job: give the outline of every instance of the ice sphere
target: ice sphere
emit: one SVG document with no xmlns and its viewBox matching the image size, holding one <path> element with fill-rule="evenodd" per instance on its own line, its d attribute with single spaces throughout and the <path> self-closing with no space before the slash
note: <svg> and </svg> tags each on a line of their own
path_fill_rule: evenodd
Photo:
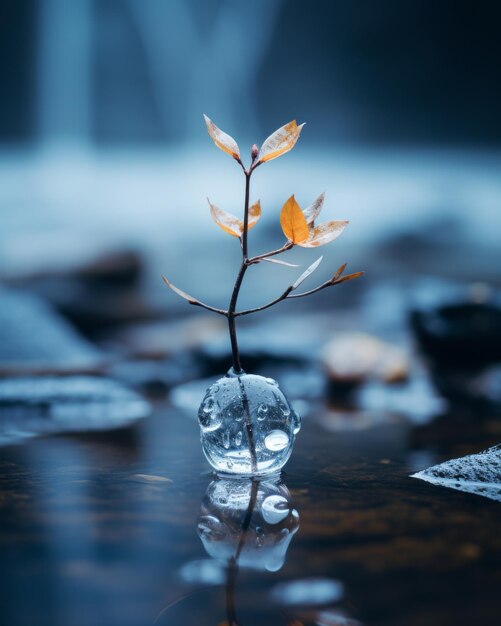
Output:
<svg viewBox="0 0 501 626">
<path fill-rule="evenodd" d="M 237 374 L 231 369 L 227 375 L 208 388 L 199 409 L 198 418 L 201 431 L 201 442 L 204 453 L 211 465 L 219 472 L 244 476 L 259 476 L 277 472 L 285 465 L 291 454 L 295 436 L 299 432 L 301 424 L 300 418 L 279 388 L 275 380 L 256 375 L 241 373 Z"/>
<path fill-rule="evenodd" d="M 208 554 L 222 564 L 235 559 L 240 567 L 263 571 L 278 571 L 283 565 L 289 545 L 299 526 L 299 516 L 292 503 L 290 494 L 284 484 L 267 478 L 261 481 L 253 481 L 248 479 L 218 478 L 210 483 L 203 500 L 197 528 L 199 536 Z"/>
</svg>

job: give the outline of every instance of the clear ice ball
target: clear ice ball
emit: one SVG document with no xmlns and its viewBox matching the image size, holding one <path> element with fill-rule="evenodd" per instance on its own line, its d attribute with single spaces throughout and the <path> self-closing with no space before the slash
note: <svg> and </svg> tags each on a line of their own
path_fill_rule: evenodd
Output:
<svg viewBox="0 0 501 626">
<path fill-rule="evenodd" d="M 198 415 L 203 450 L 210 464 L 219 472 L 244 476 L 258 476 L 277 472 L 285 465 L 291 454 L 295 436 L 300 430 L 301 420 L 279 388 L 275 380 L 256 375 L 241 373 L 237 374 L 231 369 L 227 375 L 209 387 L 201 404 Z"/>
<path fill-rule="evenodd" d="M 208 554 L 221 563 L 228 563 L 229 559 L 236 558 L 238 566 L 263 571 L 277 571 L 283 566 L 289 545 L 299 526 L 299 514 L 293 506 L 290 494 L 285 485 L 270 478 L 259 481 L 252 481 L 248 479 L 218 478 L 210 483 L 203 501 L 197 527 L 199 536 Z"/>
</svg>

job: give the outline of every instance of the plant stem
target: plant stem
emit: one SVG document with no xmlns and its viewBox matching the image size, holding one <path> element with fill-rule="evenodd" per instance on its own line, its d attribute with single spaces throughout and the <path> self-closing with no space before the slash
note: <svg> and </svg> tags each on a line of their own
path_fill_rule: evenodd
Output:
<svg viewBox="0 0 501 626">
<path fill-rule="evenodd" d="M 228 626 L 240 626 L 236 614 L 235 598 L 236 584 L 238 572 L 238 563 L 240 556 L 245 544 L 253 514 L 255 509 L 259 487 L 259 482 L 252 481 L 249 501 L 246 513 L 242 523 L 240 538 L 234 556 L 228 560 L 226 587 L 226 598 L 227 618 Z"/>
<path fill-rule="evenodd" d="M 248 219 L 249 207 L 250 185 L 250 179 L 252 170 L 248 171 L 244 170 L 246 180 L 244 210 L 244 225 L 242 237 L 242 262 L 237 276 L 229 305 L 227 314 L 232 353 L 233 365 L 233 369 L 237 374 L 242 371 L 236 330 L 235 315 L 234 315 L 242 282 L 248 266 L 248 246 L 247 242 L 248 236 Z"/>
</svg>

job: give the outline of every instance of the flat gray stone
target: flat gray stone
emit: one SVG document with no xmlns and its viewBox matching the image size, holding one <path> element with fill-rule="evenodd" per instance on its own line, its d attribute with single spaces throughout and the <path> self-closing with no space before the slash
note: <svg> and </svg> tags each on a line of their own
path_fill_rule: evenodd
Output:
<svg viewBox="0 0 501 626">
<path fill-rule="evenodd" d="M 45 434 L 69 432 L 102 431 L 125 427 L 150 414 L 150 404 L 134 392 L 129 390 L 111 379 L 86 376 L 72 376 L 70 377 L 31 377 L 9 378 L 0 380 L 0 445 L 12 444 L 29 437 Z"/>
</svg>

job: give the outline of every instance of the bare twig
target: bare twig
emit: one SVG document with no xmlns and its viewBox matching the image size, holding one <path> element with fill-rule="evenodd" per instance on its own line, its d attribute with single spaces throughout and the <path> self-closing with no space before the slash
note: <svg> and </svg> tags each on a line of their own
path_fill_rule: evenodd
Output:
<svg viewBox="0 0 501 626">
<path fill-rule="evenodd" d="M 166 285 L 179 296 L 188 301 L 192 306 L 198 306 L 227 317 L 229 313 L 225 310 L 216 308 L 206 304 L 195 298 L 177 287 L 168 279 L 163 275 L 162 278 Z"/>
<path fill-rule="evenodd" d="M 293 288 L 292 286 L 288 287 L 279 297 L 264 305 L 254 308 L 235 312 L 234 317 L 242 316 L 262 311 L 273 306 L 286 299 L 299 298 L 311 295 L 328 287 L 336 285 L 346 281 L 361 277 L 365 272 L 358 272 L 340 278 L 337 272 L 334 277 L 323 283 L 317 287 L 306 292 L 296 294 L 292 294 Z M 346 267 L 346 263 L 342 268 Z"/>
<path fill-rule="evenodd" d="M 228 317 L 228 311 L 223 309 L 216 308 L 199 301 L 196 302 L 189 302 L 194 306 L 198 306 L 223 316 Z"/>
<path fill-rule="evenodd" d="M 235 317 L 242 316 L 261 311 L 271 307 L 288 298 L 290 293 L 292 290 L 292 285 L 286 289 L 286 291 L 274 300 L 266 304 L 259 307 L 254 308 L 236 312 L 234 315 Z"/>
<path fill-rule="evenodd" d="M 288 298 L 299 298 L 311 295 L 328 287 L 336 285 L 349 280 L 355 279 L 363 275 L 365 272 L 361 271 L 338 278 L 333 278 L 329 280 L 317 287 L 306 292 L 295 294 L 288 296 Z"/>
<path fill-rule="evenodd" d="M 253 257 L 248 260 L 248 265 L 258 263 L 262 260 L 282 253 L 286 251 L 291 249 L 294 245 L 293 241 L 288 241 L 280 248 L 272 251 Z"/>
</svg>

